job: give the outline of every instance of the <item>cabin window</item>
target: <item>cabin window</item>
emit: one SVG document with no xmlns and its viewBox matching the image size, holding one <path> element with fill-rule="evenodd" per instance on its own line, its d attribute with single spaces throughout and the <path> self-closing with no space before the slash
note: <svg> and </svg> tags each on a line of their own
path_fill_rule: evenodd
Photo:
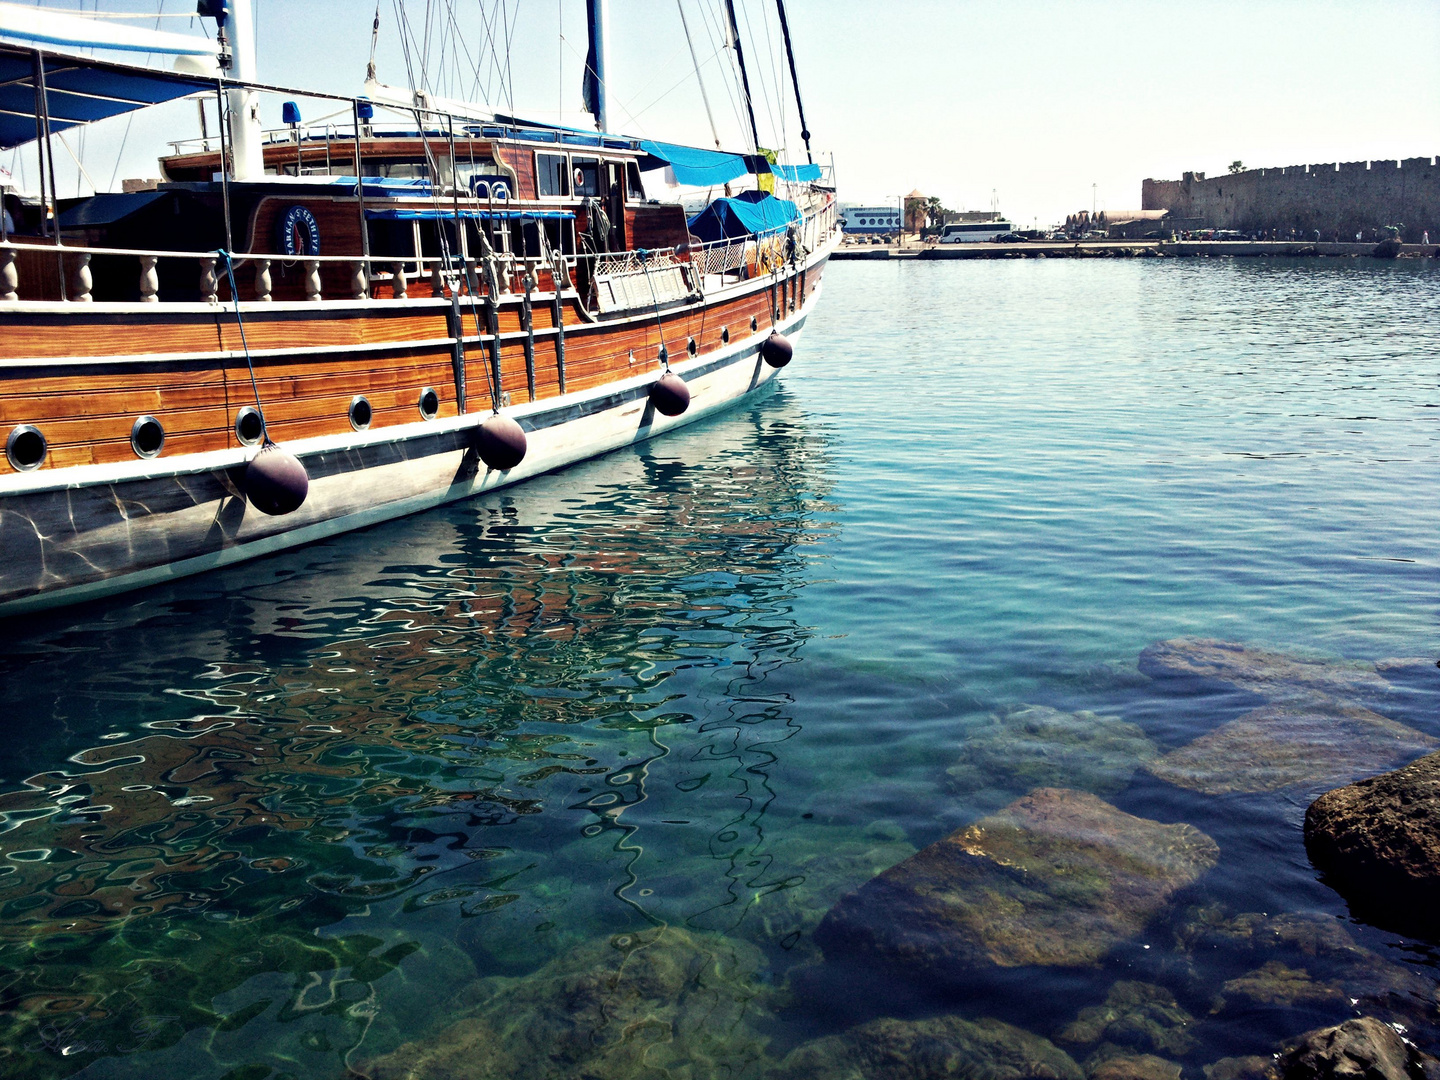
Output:
<svg viewBox="0 0 1440 1080">
<path fill-rule="evenodd" d="M 408 179 L 423 179 L 429 177 L 429 169 L 427 163 L 408 161 L 388 161 L 374 162 L 367 159 L 363 162 L 365 175 L 385 178 Z"/>
<path fill-rule="evenodd" d="M 645 201 L 645 195 L 638 164 L 632 161 L 627 163 L 626 167 L 628 183 L 627 197 L 629 201 L 641 202 Z"/>
<path fill-rule="evenodd" d="M 539 195 L 543 197 L 566 197 L 570 194 L 567 156 L 561 154 L 536 154 L 537 179 Z"/>
<path fill-rule="evenodd" d="M 574 193 L 577 197 L 598 196 L 602 194 L 601 185 L 601 172 L 599 160 L 591 158 L 572 157 L 573 165 Z"/>
<path fill-rule="evenodd" d="M 413 259 L 416 254 L 416 246 L 414 221 L 370 220 L 368 224 L 371 254 L 375 256 L 391 259 L 402 258 L 406 260 Z"/>
<path fill-rule="evenodd" d="M 422 255 L 429 259 L 439 258 L 442 254 L 440 240 L 440 229 L 444 230 L 449 254 L 456 262 L 463 253 L 454 220 L 431 219 L 420 221 L 421 249 Z"/>
<path fill-rule="evenodd" d="M 576 253 L 573 223 L 573 219 L 544 219 L 544 226 L 550 249 L 566 255 L 572 255 Z"/>
<path fill-rule="evenodd" d="M 486 162 L 460 163 L 458 168 L 460 183 L 471 195 L 484 199 L 507 199 L 515 196 L 511 179 L 496 163 Z"/>
<path fill-rule="evenodd" d="M 481 232 L 495 252 L 502 253 L 513 250 L 509 243 L 510 233 L 503 219 L 482 218 L 476 219 L 465 220 L 465 228 L 467 235 L 468 250 L 480 256 L 485 249 L 480 239 Z"/>
<path fill-rule="evenodd" d="M 539 223 L 533 219 L 511 218 L 508 222 L 508 228 L 510 251 L 522 258 L 536 258 L 540 257 Z"/>
</svg>

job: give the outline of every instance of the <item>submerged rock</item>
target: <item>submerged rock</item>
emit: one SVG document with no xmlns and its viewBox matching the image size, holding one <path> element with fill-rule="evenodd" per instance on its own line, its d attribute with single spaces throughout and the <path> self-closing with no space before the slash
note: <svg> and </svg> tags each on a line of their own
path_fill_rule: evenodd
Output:
<svg viewBox="0 0 1440 1080">
<path fill-rule="evenodd" d="M 484 980 L 478 988 L 480 1000 L 464 1017 L 428 1037 L 411 1042 L 355 1070 L 370 1080 L 471 1080 L 478 1077 L 609 1078 L 681 1075 L 693 1079 L 759 1075 L 765 1063 L 764 1042 L 751 1028 L 751 1021 L 763 1012 L 763 991 L 755 977 L 764 962 L 756 948 L 727 939 L 704 937 L 671 927 L 623 935 L 590 944 L 552 961 L 530 976 Z"/>
<path fill-rule="evenodd" d="M 1372 1017 L 1360 1017 L 1338 1025 L 1309 1033 L 1275 1062 L 1274 1073 L 1282 1080 L 1422 1080 L 1434 1060 L 1407 1043 L 1394 1028 Z"/>
<path fill-rule="evenodd" d="M 1274 916 L 1253 912 L 1228 918 L 1216 907 L 1192 909 L 1177 935 L 1177 944 L 1184 954 L 1206 956 L 1208 964 L 1252 964 L 1256 967 L 1226 984 L 1214 1003 L 1214 1011 L 1258 1005 L 1334 1005 L 1342 1014 L 1355 1005 L 1408 1024 L 1433 1024 L 1436 1019 L 1436 983 L 1357 944 L 1338 919 L 1325 915 L 1289 913 Z"/>
<path fill-rule="evenodd" d="M 1032 792 L 1002 810 L 931 845 L 842 899 L 826 916 L 816 935 L 825 952 L 855 952 L 938 974 L 965 977 L 978 965 L 1092 966 L 1116 943 L 1138 933 L 1175 891 L 1191 883 L 1215 863 L 1219 851 L 1211 838 L 1188 824 L 1169 825 L 1129 815 L 1089 793 L 1049 788 Z"/>
<path fill-rule="evenodd" d="M 780 1080 L 996 1080 L 1085 1080 L 1082 1070 L 1067 1054 L 1040 1036 L 991 1018 L 971 1022 L 952 1015 L 911 1022 L 882 1017 L 838 1035 L 829 1036 L 801 1045 L 787 1056 L 774 1076 Z"/>
<path fill-rule="evenodd" d="M 1143 982 L 1122 980 L 1112 986 L 1103 1005 L 1082 1008 L 1076 1020 L 1065 1027 L 1057 1037 L 1060 1042 L 1084 1045 L 1105 1042 L 1137 1050 L 1183 1055 L 1193 1048 L 1194 1040 L 1189 1030 L 1193 1017 L 1179 1005 L 1172 993 L 1163 987 Z"/>
<path fill-rule="evenodd" d="M 1351 701 L 1390 690 L 1390 683 L 1376 672 L 1374 663 L 1305 657 L 1255 646 L 1204 638 L 1179 638 L 1152 644 L 1141 652 L 1138 665 L 1141 672 L 1155 679 L 1181 679 L 1221 685 L 1252 692 L 1272 702 L 1332 698 Z"/>
<path fill-rule="evenodd" d="M 1211 1012 L 1219 1013 L 1238 1000 L 1246 1006 L 1272 1006 L 1289 1007 L 1345 1003 L 1345 993 L 1340 987 L 1317 981 L 1304 969 L 1290 967 L 1279 961 L 1273 959 L 1257 969 L 1225 982 L 1222 995 L 1217 998 Z"/>
<path fill-rule="evenodd" d="M 1275 1062 L 1272 1057 L 1251 1055 L 1247 1056 L 1221 1058 L 1212 1064 L 1204 1066 L 1203 1071 L 1206 1080 L 1273 1080 L 1271 1071 Z"/>
<path fill-rule="evenodd" d="M 1250 711 L 1170 753 L 1146 767 L 1153 775 L 1177 786 L 1207 794 L 1274 791 L 1292 787 L 1321 787 L 1386 770 L 1440 745 L 1437 740 L 1362 707 L 1318 702 L 1305 704 L 1269 705 Z"/>
<path fill-rule="evenodd" d="M 1085 1066 L 1088 1080 L 1180 1080 L 1182 1068 L 1180 1064 L 1149 1054 L 1099 1053 L 1087 1061 Z"/>
<path fill-rule="evenodd" d="M 1432 938 L 1438 936 L 1433 915 L 1440 904 L 1440 753 L 1433 753 L 1397 770 L 1344 786 L 1320 796 L 1307 810 L 1304 826 L 1305 846 L 1313 864 L 1326 875 L 1326 881 L 1374 921 Z"/>
<path fill-rule="evenodd" d="M 1139 766 L 1159 756 L 1155 746 L 1135 724 L 1085 711 L 1071 713 L 1040 705 L 1025 705 L 997 712 L 967 733 L 958 761 L 947 770 L 948 786 L 956 792 L 969 793 L 993 789 L 1018 794 L 1040 787 L 1063 787 L 1088 791 L 1098 795 L 1112 795 L 1124 789 Z"/>
<path fill-rule="evenodd" d="M 765 893 L 753 911 L 766 938 L 787 950 L 798 949 L 801 956 L 814 948 L 810 934 L 837 900 L 887 869 L 916 854 L 916 847 L 903 839 L 878 835 L 853 838 L 853 834 L 817 842 L 814 836 L 806 834 L 803 851 L 779 841 L 772 849 L 776 864 L 788 875 L 784 887 Z"/>
</svg>

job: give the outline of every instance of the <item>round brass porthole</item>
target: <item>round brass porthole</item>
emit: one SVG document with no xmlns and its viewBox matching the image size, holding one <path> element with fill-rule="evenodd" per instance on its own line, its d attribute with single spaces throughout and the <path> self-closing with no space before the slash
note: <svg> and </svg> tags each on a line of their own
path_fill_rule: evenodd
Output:
<svg viewBox="0 0 1440 1080">
<path fill-rule="evenodd" d="M 439 397 L 437 391 L 432 387 L 424 387 L 421 392 L 418 401 L 418 407 L 421 417 L 426 420 L 432 420 L 437 416 L 439 407 Z"/>
<path fill-rule="evenodd" d="M 165 440 L 165 432 L 159 420 L 151 415 L 142 415 L 136 419 L 132 427 L 130 438 L 132 449 L 138 457 L 146 459 L 158 456 L 162 451 Z"/>
<path fill-rule="evenodd" d="M 696 340 L 693 336 L 687 339 L 687 346 L 686 346 L 688 354 L 693 357 L 698 354 L 698 345 Z"/>
<path fill-rule="evenodd" d="M 727 327 L 723 327 L 720 335 L 722 343 L 728 344 L 730 337 L 730 333 Z"/>
<path fill-rule="evenodd" d="M 356 395 L 349 404 L 348 416 L 351 427 L 358 431 L 369 427 L 373 416 L 373 411 L 369 402 L 363 395 Z"/>
<path fill-rule="evenodd" d="M 31 471 L 43 464 L 48 452 L 48 444 L 43 434 L 36 428 L 30 425 L 19 425 L 11 431 L 6 444 L 6 456 L 12 467 L 20 471 Z"/>
<path fill-rule="evenodd" d="M 235 432 L 237 439 L 242 445 L 251 446 L 259 444 L 265 436 L 266 426 L 262 414 L 254 406 L 246 406 L 238 411 L 235 423 Z"/>
</svg>

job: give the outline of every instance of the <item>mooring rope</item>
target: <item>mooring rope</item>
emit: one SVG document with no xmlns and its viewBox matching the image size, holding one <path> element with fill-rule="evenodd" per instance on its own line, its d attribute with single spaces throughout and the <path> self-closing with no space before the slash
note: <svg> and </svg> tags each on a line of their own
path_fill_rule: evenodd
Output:
<svg viewBox="0 0 1440 1080">
<path fill-rule="evenodd" d="M 638 248 L 636 250 L 652 299 L 652 305 L 657 323 L 657 329 L 660 341 L 659 350 L 659 358 L 666 372 L 670 370 L 663 323 L 658 304 L 658 300 L 650 274 L 648 263 L 650 253 L 648 249 Z"/>
<path fill-rule="evenodd" d="M 257 411 L 261 416 L 263 432 L 263 446 L 274 445 L 269 437 L 268 424 L 265 419 L 252 359 L 246 338 L 231 256 L 227 249 L 217 249 L 217 255 L 223 260 L 230 289 L 242 347 L 244 353 Z"/>
</svg>

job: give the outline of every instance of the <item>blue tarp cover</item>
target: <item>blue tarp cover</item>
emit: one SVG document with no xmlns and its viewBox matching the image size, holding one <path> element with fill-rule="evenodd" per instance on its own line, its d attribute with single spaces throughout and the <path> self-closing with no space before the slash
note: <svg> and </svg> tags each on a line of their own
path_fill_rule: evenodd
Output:
<svg viewBox="0 0 1440 1080">
<path fill-rule="evenodd" d="M 795 166 L 770 165 L 770 172 L 790 182 L 812 182 L 820 180 L 822 175 L 820 165 L 807 164 Z"/>
<path fill-rule="evenodd" d="M 747 174 L 748 168 L 743 155 L 643 140 L 639 147 L 648 157 L 640 159 L 641 170 L 650 170 L 670 165 L 678 183 L 699 186 L 717 186 Z"/>
<path fill-rule="evenodd" d="M 690 233 L 706 242 L 772 234 L 780 231 L 801 218 L 797 205 L 791 201 L 779 199 L 765 192 L 748 191 L 733 197 L 718 199 L 688 221 Z"/>
</svg>

